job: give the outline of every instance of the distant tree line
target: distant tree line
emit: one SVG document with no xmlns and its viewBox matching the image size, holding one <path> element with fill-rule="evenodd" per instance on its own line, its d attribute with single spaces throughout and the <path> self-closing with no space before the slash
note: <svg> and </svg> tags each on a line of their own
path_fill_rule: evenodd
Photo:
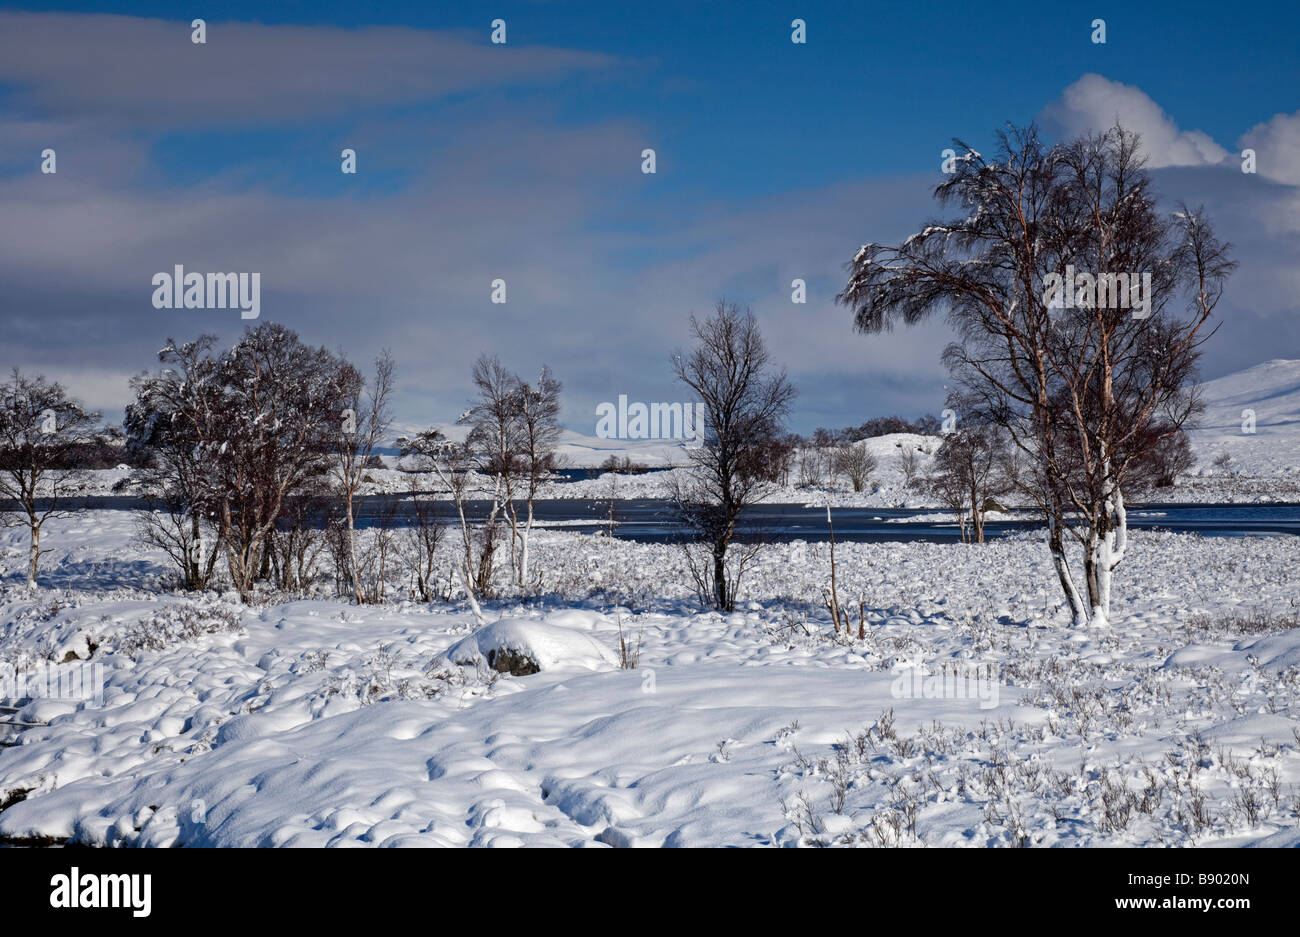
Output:
<svg viewBox="0 0 1300 937">
<path fill-rule="evenodd" d="M 892 434 L 939 435 L 941 428 L 940 419 L 930 414 L 925 414 L 913 421 L 897 416 L 875 417 L 857 426 L 836 430 L 819 427 L 806 437 L 795 434 L 790 440 L 797 446 L 827 448 Z"/>
</svg>

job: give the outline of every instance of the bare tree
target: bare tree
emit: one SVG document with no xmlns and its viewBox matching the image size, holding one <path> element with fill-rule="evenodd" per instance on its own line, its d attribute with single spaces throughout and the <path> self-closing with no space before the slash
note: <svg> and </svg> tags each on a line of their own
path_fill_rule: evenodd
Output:
<svg viewBox="0 0 1300 937">
<path fill-rule="evenodd" d="M 534 504 L 539 487 L 555 466 L 555 448 L 560 436 L 561 428 L 559 422 L 561 384 L 544 365 L 536 386 L 518 380 L 515 391 L 516 415 L 520 445 L 524 492 L 527 512 L 520 536 L 520 555 L 517 581 L 521 587 L 527 584 L 530 564 L 529 541 L 534 522 Z M 520 527 L 512 500 L 510 506 L 512 528 L 518 531 Z"/>
<path fill-rule="evenodd" d="M 855 309 L 855 325 L 866 333 L 880 332 L 898 322 L 912 325 L 943 309 L 961 337 L 943 355 L 958 387 L 985 417 L 1001 425 L 1027 460 L 1024 491 L 1042 509 L 1048 525 L 1048 547 L 1075 625 L 1109 623 L 1110 576 L 1123 558 L 1127 543 L 1123 490 L 1143 463 L 1144 448 L 1175 432 L 1198 410 L 1190 384 L 1210 317 L 1233 265 L 1201 213 L 1183 209 L 1167 221 L 1159 215 L 1138 153 L 1139 139 L 1121 128 L 1054 146 L 1041 144 L 1033 127 L 1001 133 L 999 158 L 991 163 L 965 146 L 952 176 L 935 190 L 940 202 L 960 204 L 964 217 L 932 223 L 897 246 L 864 245 L 850 263 L 851 278 L 837 299 Z M 1092 287 L 1076 302 L 1061 302 L 1062 275 L 1087 270 Z M 1086 597 L 1076 584 L 1062 539 L 1069 534 L 1084 551 Z M 1181 317 L 1171 301 L 1181 294 L 1190 300 Z"/>
<path fill-rule="evenodd" d="M 392 558 L 399 548 L 396 526 L 398 503 L 396 499 L 386 499 L 380 507 L 371 530 L 371 540 L 362 562 L 365 569 L 365 577 L 368 587 L 363 593 L 363 601 L 370 603 L 381 603 L 387 600 L 388 579 L 392 566 Z"/>
<path fill-rule="evenodd" d="M 376 446 L 391 427 L 389 402 L 394 386 L 394 361 L 386 348 L 374 362 L 374 377 L 369 382 L 351 365 L 342 365 L 340 380 L 343 388 L 344 409 L 338 414 L 331 473 L 335 486 L 343 502 L 353 593 L 358 604 L 363 603 L 363 590 L 356 553 L 355 522 L 355 500 L 365 478 L 365 472 Z"/>
<path fill-rule="evenodd" d="M 437 550 L 442 531 L 433 503 L 419 494 L 413 481 L 410 492 L 412 517 L 404 546 L 404 556 L 414 583 L 413 591 L 423 602 L 431 602 L 433 598 L 433 580 L 435 569 Z"/>
<path fill-rule="evenodd" d="M 1152 488 L 1165 488 L 1175 486 L 1178 478 L 1192 469 L 1196 463 L 1196 458 L 1191 449 L 1186 430 L 1180 429 L 1176 434 L 1164 436 L 1149 448 L 1147 458 L 1150 466 L 1136 473 L 1136 479 L 1140 483 L 1149 481 Z"/>
<path fill-rule="evenodd" d="M 777 485 L 784 486 L 789 483 L 790 471 L 795 458 L 798 437 L 792 433 L 771 440 L 762 460 L 763 464 L 762 474 L 765 479 Z"/>
<path fill-rule="evenodd" d="M 828 467 L 826 455 L 822 449 L 811 444 L 805 444 L 798 447 L 798 483 L 800 487 L 811 488 L 819 488 L 824 484 L 826 471 Z"/>
<path fill-rule="evenodd" d="M 483 355 L 473 364 L 472 379 L 476 396 L 469 409 L 458 422 L 470 428 L 465 442 L 473 459 L 473 467 L 491 482 L 485 493 L 489 499 L 489 511 L 483 523 L 482 554 L 477 565 L 477 590 L 481 595 L 492 591 L 493 561 L 499 538 L 497 528 L 503 517 L 510 523 L 510 558 L 512 570 L 517 577 L 519 562 L 516 550 L 519 539 L 517 517 L 508 507 L 514 499 L 516 487 L 523 473 L 525 443 L 519 417 L 518 378 L 501 364 L 496 356 Z"/>
<path fill-rule="evenodd" d="M 276 584 L 281 590 L 305 594 L 310 588 L 317 575 L 317 562 L 327 546 L 326 532 L 329 526 L 331 511 L 328 497 L 304 493 L 286 499 L 284 508 L 274 530 L 268 536 L 268 543 L 273 551 L 272 557 Z"/>
<path fill-rule="evenodd" d="M 0 515 L 5 522 L 17 522 L 28 529 L 30 537 L 27 589 L 36 589 L 40 557 L 47 551 L 41 548 L 42 526 L 51 518 L 67 515 L 61 500 L 79 483 L 79 472 L 72 466 L 70 456 L 93 439 L 100 415 L 88 411 L 68 396 L 63 386 L 40 375 L 28 377 L 15 368 L 9 380 L 0 385 L 0 496 L 15 503 L 16 510 L 10 509 Z"/>
<path fill-rule="evenodd" d="M 472 487 L 473 470 L 477 462 L 476 452 L 467 444 L 451 442 L 439 429 L 431 428 L 412 438 L 403 437 L 398 440 L 403 457 L 414 457 L 422 469 L 434 472 L 451 494 L 456 507 L 461 535 L 461 549 L 456 553 L 453 563 L 477 621 L 482 625 L 485 621 L 478 600 L 482 582 L 490 585 L 492 564 L 495 547 L 495 528 L 485 525 L 479 528 L 477 550 L 475 531 L 469 521 L 467 513 Z"/>
<path fill-rule="evenodd" d="M 205 334 L 192 342 L 178 343 L 170 337 L 157 355 L 162 366 L 156 374 L 143 373 L 130 379 L 136 399 L 125 408 L 126 453 L 142 464 L 145 497 L 153 504 L 138 518 L 138 536 L 146 543 L 162 550 L 178 568 L 184 589 L 204 589 L 210 584 L 221 549 L 219 528 L 214 522 L 218 497 L 212 447 L 205 446 L 204 434 L 216 426 L 214 413 L 220 407 L 221 387 L 216 375 L 217 361 L 212 352 L 216 338 Z"/>
<path fill-rule="evenodd" d="M 920 458 L 916 447 L 909 445 L 903 445 L 898 457 L 898 464 L 903 477 L 904 488 L 910 490 L 915 487 L 920 473 Z"/>
<path fill-rule="evenodd" d="M 713 316 L 703 322 L 691 316 L 691 329 L 697 344 L 688 356 L 674 355 L 673 365 L 676 378 L 686 384 L 704 405 L 706 428 L 704 445 L 689 451 L 693 470 L 674 495 L 681 519 L 709 549 L 711 564 L 706 573 L 716 608 L 733 610 L 743 569 L 736 567 L 728 578 L 727 552 L 735 536 L 741 511 L 760 500 L 770 486 L 766 455 L 782 430 L 782 425 L 796 392 L 783 370 L 773 366 L 752 312 L 723 300 L 716 304 Z"/>
<path fill-rule="evenodd" d="M 961 476 L 954 472 L 939 471 L 925 480 L 931 494 L 935 496 L 944 507 L 953 512 L 957 520 L 960 536 L 963 543 L 969 542 L 968 528 L 969 520 L 968 510 L 970 503 L 969 492 Z"/>
<path fill-rule="evenodd" d="M 877 460 L 868 450 L 865 445 L 846 442 L 836 447 L 833 456 L 833 464 L 836 473 L 845 476 L 849 481 L 854 492 L 860 492 L 864 490 L 871 476 L 877 470 Z"/>
<path fill-rule="evenodd" d="M 984 518 L 989 500 L 1007 491 L 1010 486 L 1003 472 L 1005 464 L 1003 434 L 995 425 L 980 425 L 966 420 L 961 428 L 946 435 L 935 457 L 936 474 L 932 482 L 933 488 L 943 501 L 958 512 L 963 542 L 967 539 L 964 518 L 969 516 L 971 523 L 971 539 L 977 543 L 984 543 Z"/>
<path fill-rule="evenodd" d="M 647 464 L 635 462 L 629 455 L 620 456 L 610 453 L 595 470 L 588 470 L 591 478 L 606 473 L 637 474 L 644 473 L 648 468 Z"/>
</svg>

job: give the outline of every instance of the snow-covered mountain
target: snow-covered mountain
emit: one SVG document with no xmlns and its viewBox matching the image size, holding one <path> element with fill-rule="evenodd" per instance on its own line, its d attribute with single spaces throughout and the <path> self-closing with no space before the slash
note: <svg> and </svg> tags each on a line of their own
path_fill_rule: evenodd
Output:
<svg viewBox="0 0 1300 937">
<path fill-rule="evenodd" d="M 1223 473 L 1212 464 L 1223 452 L 1232 457 L 1227 470 L 1247 475 L 1300 475 L 1300 360 L 1276 359 L 1202 384 L 1206 411 L 1189 435 L 1198 462 L 1194 472 L 1198 474 Z M 1254 433 L 1242 431 L 1247 428 L 1248 411 L 1254 411 Z"/>
</svg>

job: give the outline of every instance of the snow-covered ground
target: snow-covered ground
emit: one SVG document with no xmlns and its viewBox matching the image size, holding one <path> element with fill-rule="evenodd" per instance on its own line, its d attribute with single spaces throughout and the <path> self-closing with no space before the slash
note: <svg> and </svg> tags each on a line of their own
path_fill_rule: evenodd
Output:
<svg viewBox="0 0 1300 937">
<path fill-rule="evenodd" d="M 1226 453 L 1229 457 L 1227 471 L 1251 477 L 1273 476 L 1300 482 L 1300 360 L 1277 359 L 1203 384 L 1201 388 L 1207 409 L 1189 435 L 1198 462 L 1194 475 L 1223 475 L 1224 469 L 1214 466 L 1215 459 Z M 1254 416 L 1253 433 L 1248 421 L 1251 412 Z"/>
<path fill-rule="evenodd" d="M 486 633 L 461 604 L 356 606 L 330 598 L 275 598 L 244 608 L 225 595 L 187 596 L 159 591 L 160 559 L 132 545 L 127 514 L 105 510 L 50 523 L 46 584 L 34 597 L 16 588 L 25 548 L 18 530 L 1 534 L 0 657 L 25 665 L 85 658 L 104 667 L 103 707 L 76 700 L 35 700 L 16 715 L 31 727 L 0 758 L 0 836 L 133 845 L 1183 845 L 1300 844 L 1300 638 L 1295 538 L 1217 539 L 1138 531 L 1117 580 L 1112 629 L 1089 633 L 1065 628 L 1041 535 L 983 544 L 841 544 L 836 553 L 841 600 L 850 610 L 853 634 L 834 634 L 821 600 L 829 579 L 827 546 L 796 543 L 770 549 L 748 576 L 745 598 L 733 615 L 699 611 L 678 550 L 560 532 L 539 532 L 535 556 L 546 582 L 543 594 L 488 603 Z M 487 652 L 504 647 L 535 656 L 540 671 L 515 677 L 488 668 Z"/>
</svg>

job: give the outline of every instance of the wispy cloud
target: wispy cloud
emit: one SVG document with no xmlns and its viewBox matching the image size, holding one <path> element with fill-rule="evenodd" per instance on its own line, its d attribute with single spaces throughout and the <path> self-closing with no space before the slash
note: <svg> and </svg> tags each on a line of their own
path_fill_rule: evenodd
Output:
<svg viewBox="0 0 1300 937">
<path fill-rule="evenodd" d="M 123 16 L 0 12 L 0 82 L 17 86 L 16 105 L 26 110 L 57 116 L 86 117 L 145 128 L 302 122 L 366 107 L 397 107 L 471 91 L 557 79 L 562 76 L 610 67 L 617 60 L 609 54 L 522 44 L 491 46 L 486 37 L 397 27 L 340 28 L 327 26 L 267 25 L 209 20 L 205 45 L 192 43 L 189 20 L 170 21 Z"/>
</svg>

